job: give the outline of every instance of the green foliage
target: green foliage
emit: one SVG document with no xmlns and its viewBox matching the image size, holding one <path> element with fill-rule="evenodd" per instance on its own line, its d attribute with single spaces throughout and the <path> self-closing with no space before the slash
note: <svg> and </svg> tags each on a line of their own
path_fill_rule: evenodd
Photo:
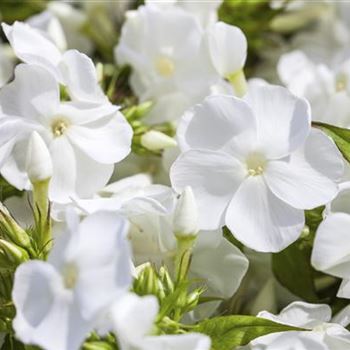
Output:
<svg viewBox="0 0 350 350">
<path fill-rule="evenodd" d="M 329 124 L 318 122 L 314 122 L 311 124 L 315 127 L 320 129 L 333 139 L 344 158 L 349 162 L 350 162 L 350 130 L 334 126 Z"/>
<path fill-rule="evenodd" d="M 212 350 L 232 350 L 239 346 L 245 345 L 254 339 L 258 337 L 272 333 L 296 330 L 302 330 L 302 329 L 276 323 L 272 321 L 252 316 L 232 315 L 234 316 L 217 317 L 201 322 L 196 329 L 196 331 L 209 335 L 212 340 Z"/>
<path fill-rule="evenodd" d="M 20 21 L 26 20 L 27 18 L 44 10 L 47 4 L 48 0 L 7 0 L 0 2 L 0 12 L 1 20 L 7 23 L 11 23 L 15 21 L 15 20 Z"/>
<path fill-rule="evenodd" d="M 0 202 L 2 202 L 9 198 L 13 196 L 22 196 L 24 192 L 18 190 L 11 185 L 1 176 L 0 177 Z"/>
<path fill-rule="evenodd" d="M 8 334 L 5 339 L 4 343 L 1 349 L 2 350 L 36 350 L 39 348 L 30 347 L 26 347 L 21 343 L 14 338 L 13 335 L 9 334 Z"/>
</svg>

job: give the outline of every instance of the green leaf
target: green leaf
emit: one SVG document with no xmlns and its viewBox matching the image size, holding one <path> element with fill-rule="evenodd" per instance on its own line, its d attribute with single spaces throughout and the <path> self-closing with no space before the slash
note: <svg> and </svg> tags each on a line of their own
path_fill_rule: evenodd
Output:
<svg viewBox="0 0 350 350">
<path fill-rule="evenodd" d="M 278 281 L 291 292 L 297 296 L 300 297 L 309 302 L 316 302 L 320 300 L 316 292 L 314 281 L 314 270 L 310 264 L 311 252 L 311 247 L 307 245 L 303 245 L 300 241 L 297 241 L 279 253 L 273 254 L 272 259 L 272 266 L 273 272 Z"/>
<path fill-rule="evenodd" d="M 209 335 L 212 340 L 212 350 L 232 350 L 239 346 L 245 345 L 254 339 L 258 337 L 272 333 L 296 330 L 304 330 L 302 329 L 280 324 L 279 324 L 269 320 L 252 316 L 232 315 L 234 316 L 228 316 L 218 317 L 203 321 L 198 326 L 197 331 Z"/>
<path fill-rule="evenodd" d="M 319 122 L 314 122 L 311 124 L 315 127 L 320 129 L 333 139 L 344 158 L 349 162 L 350 162 L 350 130 Z"/>
<path fill-rule="evenodd" d="M 281 284 L 291 292 L 297 296 L 309 302 L 314 302 L 329 301 L 328 299 L 335 296 L 337 287 L 337 281 L 333 278 L 315 270 L 311 265 L 311 254 L 316 231 L 323 218 L 324 206 L 305 211 L 305 221 L 306 227 L 302 232 L 299 240 L 292 244 L 282 251 L 272 255 L 272 267 L 274 275 Z"/>
</svg>

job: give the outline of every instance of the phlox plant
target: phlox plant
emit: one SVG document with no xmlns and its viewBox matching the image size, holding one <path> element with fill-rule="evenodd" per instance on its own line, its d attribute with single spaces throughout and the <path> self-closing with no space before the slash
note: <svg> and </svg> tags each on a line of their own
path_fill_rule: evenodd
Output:
<svg viewBox="0 0 350 350">
<path fill-rule="evenodd" d="M 0 52 L 0 350 L 350 350 L 350 230 L 350 84 L 350 4 L 327 1 L 277 0 L 245 1 L 237 0 L 55 1 L 1 2 L 2 36 Z"/>
</svg>

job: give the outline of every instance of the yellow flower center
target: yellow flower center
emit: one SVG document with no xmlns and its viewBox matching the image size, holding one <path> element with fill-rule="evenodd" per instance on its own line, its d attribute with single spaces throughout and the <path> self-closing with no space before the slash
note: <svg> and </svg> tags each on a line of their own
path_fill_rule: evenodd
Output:
<svg viewBox="0 0 350 350">
<path fill-rule="evenodd" d="M 175 65 L 173 61 L 169 58 L 163 56 L 156 59 L 155 64 L 156 69 L 159 74 L 164 77 L 171 77 L 174 73 L 175 69 Z"/>
<path fill-rule="evenodd" d="M 73 263 L 69 263 L 64 267 L 63 272 L 63 278 L 64 286 L 68 289 L 72 289 L 75 287 L 78 277 L 78 270 L 77 266 Z"/>
<path fill-rule="evenodd" d="M 70 123 L 66 118 L 62 117 L 57 117 L 59 118 L 54 119 L 52 123 L 51 124 L 51 129 L 54 136 L 55 137 L 59 137 L 63 135 L 67 129 L 69 127 Z"/>
<path fill-rule="evenodd" d="M 256 152 L 257 153 L 251 153 L 246 159 L 246 164 L 249 177 L 250 176 L 255 176 L 262 175 L 266 167 L 267 161 L 264 155 L 260 153 Z"/>
<path fill-rule="evenodd" d="M 336 91 L 338 92 L 345 91 L 347 87 L 347 82 L 348 84 L 347 77 L 343 74 L 341 74 L 337 77 L 336 82 Z"/>
</svg>

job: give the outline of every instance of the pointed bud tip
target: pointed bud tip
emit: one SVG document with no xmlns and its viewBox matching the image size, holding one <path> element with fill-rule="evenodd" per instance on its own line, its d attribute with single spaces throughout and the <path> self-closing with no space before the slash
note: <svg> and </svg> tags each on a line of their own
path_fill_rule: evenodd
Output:
<svg viewBox="0 0 350 350">
<path fill-rule="evenodd" d="M 195 198 L 191 187 L 187 186 L 183 191 L 179 199 L 175 210 L 174 219 L 174 231 L 176 236 L 181 237 L 196 236 L 199 230 L 198 225 L 198 210 Z"/>
<path fill-rule="evenodd" d="M 51 158 L 49 151 L 44 141 L 37 131 L 33 131 L 29 140 L 27 153 L 26 160 L 26 169 L 29 179 L 33 183 L 46 180 L 51 178 L 53 170 Z"/>
</svg>

